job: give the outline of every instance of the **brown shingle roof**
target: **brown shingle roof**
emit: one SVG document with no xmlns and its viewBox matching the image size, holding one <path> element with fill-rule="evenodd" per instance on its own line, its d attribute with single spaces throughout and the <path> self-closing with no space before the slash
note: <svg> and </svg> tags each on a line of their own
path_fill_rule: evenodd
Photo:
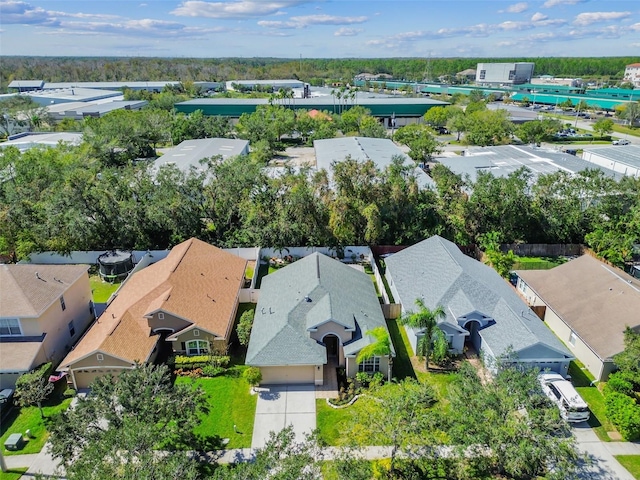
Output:
<svg viewBox="0 0 640 480">
<path fill-rule="evenodd" d="M 547 271 L 517 271 L 518 276 L 523 279 L 552 310 L 561 317 L 566 324 L 604 360 L 624 350 L 623 335 L 626 326 L 635 327 L 640 325 L 640 282 L 623 271 L 607 265 L 588 255 L 583 256 Z"/>
<path fill-rule="evenodd" d="M 31 342 L 2 342 L 0 345 L 0 371 L 5 372 L 22 372 L 30 370 L 34 366 L 33 364 L 42 346 L 42 341 L 33 341 Z"/>
<path fill-rule="evenodd" d="M 173 314 L 221 337 L 227 338 L 233 325 L 236 299 L 244 278 L 246 260 L 196 239 L 191 239 L 174 247 L 166 258 L 134 274 L 124 285 L 99 319 L 63 361 L 61 366 L 66 366 L 95 351 L 99 351 L 131 361 L 145 361 L 151 353 L 159 338 L 151 332 L 146 315 L 159 310 Z"/>
<path fill-rule="evenodd" d="M 20 264 L 16 265 L 0 265 L 0 317 L 38 317 L 72 285 L 81 277 L 86 274 L 89 267 L 85 265 L 51 265 Z"/>
</svg>

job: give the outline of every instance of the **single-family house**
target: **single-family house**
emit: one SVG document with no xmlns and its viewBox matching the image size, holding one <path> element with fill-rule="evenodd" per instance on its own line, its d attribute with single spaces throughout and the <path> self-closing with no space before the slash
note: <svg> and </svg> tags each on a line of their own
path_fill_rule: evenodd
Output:
<svg viewBox="0 0 640 480">
<path fill-rule="evenodd" d="M 598 380 L 605 381 L 610 373 L 616 369 L 612 356 L 624 350 L 624 330 L 629 327 L 638 331 L 640 327 L 640 280 L 589 255 L 585 255 L 549 270 L 517 271 L 517 288 L 529 304 L 539 308 L 539 314 L 545 322 L 594 376 Z"/>
<path fill-rule="evenodd" d="M 4 264 L 0 267 L 0 389 L 13 388 L 18 377 L 43 363 L 50 362 L 56 365 L 78 340 L 94 318 L 91 290 L 87 265 L 66 265 Z"/>
<path fill-rule="evenodd" d="M 348 376 L 354 376 L 358 371 L 373 372 L 381 371 L 386 377 L 391 374 L 393 350 L 390 355 L 376 356 L 359 363 L 355 362 L 360 349 L 376 341 L 367 333 L 378 327 L 387 328 L 383 313 L 372 282 L 368 275 L 336 260 L 319 253 L 313 253 L 263 278 L 245 363 L 260 368 L 263 384 L 307 383 L 324 384 L 325 369 L 344 367 Z"/>
<path fill-rule="evenodd" d="M 69 372 L 70 381 L 75 388 L 86 388 L 97 376 L 120 373 L 123 369 L 132 368 L 139 362 L 154 362 L 161 352 L 191 355 L 205 354 L 212 351 L 225 352 L 234 326 L 240 290 L 244 282 L 246 260 L 196 239 L 190 239 L 174 247 L 167 257 L 133 274 L 116 293 L 115 297 L 77 345 L 61 363 L 61 369 Z"/>
<path fill-rule="evenodd" d="M 566 376 L 570 362 L 574 357 L 567 349 L 520 298 L 513 288 L 490 267 L 466 255 L 453 243 L 437 235 L 387 257 L 385 274 L 394 299 L 402 305 L 403 313 L 416 310 L 415 301 L 421 298 L 426 307 L 432 309 L 442 305 L 447 317 L 439 323 L 449 342 L 451 353 L 462 353 L 466 342 L 470 342 L 490 366 L 498 359 L 508 354 L 517 362 L 541 369 L 548 369 Z M 406 326 L 407 334 L 414 351 L 423 332 Z"/>
</svg>

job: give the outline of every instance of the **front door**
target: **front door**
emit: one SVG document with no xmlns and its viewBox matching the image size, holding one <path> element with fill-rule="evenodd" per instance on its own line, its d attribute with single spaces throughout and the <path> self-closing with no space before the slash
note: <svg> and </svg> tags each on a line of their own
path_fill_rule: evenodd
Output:
<svg viewBox="0 0 640 480">
<path fill-rule="evenodd" d="M 339 345 L 337 336 L 333 335 L 328 335 L 324 338 L 324 342 L 326 346 L 327 352 L 327 357 L 338 357 L 338 347 Z"/>
</svg>

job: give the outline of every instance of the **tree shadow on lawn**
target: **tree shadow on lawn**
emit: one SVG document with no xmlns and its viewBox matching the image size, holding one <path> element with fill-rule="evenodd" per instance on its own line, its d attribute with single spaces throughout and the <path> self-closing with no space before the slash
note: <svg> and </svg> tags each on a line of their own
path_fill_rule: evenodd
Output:
<svg viewBox="0 0 640 480">
<path fill-rule="evenodd" d="M 399 380 L 410 378 L 417 379 L 411 361 L 410 354 L 404 341 L 400 329 L 401 327 L 396 320 L 387 320 L 387 324 L 396 354 L 393 365 L 393 377 Z"/>
</svg>

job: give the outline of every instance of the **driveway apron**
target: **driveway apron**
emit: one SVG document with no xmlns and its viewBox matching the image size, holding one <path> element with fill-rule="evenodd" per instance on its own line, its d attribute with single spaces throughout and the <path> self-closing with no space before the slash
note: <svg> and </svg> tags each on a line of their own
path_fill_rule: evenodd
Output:
<svg viewBox="0 0 640 480">
<path fill-rule="evenodd" d="M 287 426 L 292 425 L 297 440 L 302 441 L 307 433 L 311 433 L 316 427 L 316 416 L 315 389 L 314 385 L 276 385 L 272 386 L 264 386 L 258 389 L 258 395 L 252 441 L 252 448 L 262 448 L 269 439 L 270 432 L 279 432 Z"/>
</svg>

